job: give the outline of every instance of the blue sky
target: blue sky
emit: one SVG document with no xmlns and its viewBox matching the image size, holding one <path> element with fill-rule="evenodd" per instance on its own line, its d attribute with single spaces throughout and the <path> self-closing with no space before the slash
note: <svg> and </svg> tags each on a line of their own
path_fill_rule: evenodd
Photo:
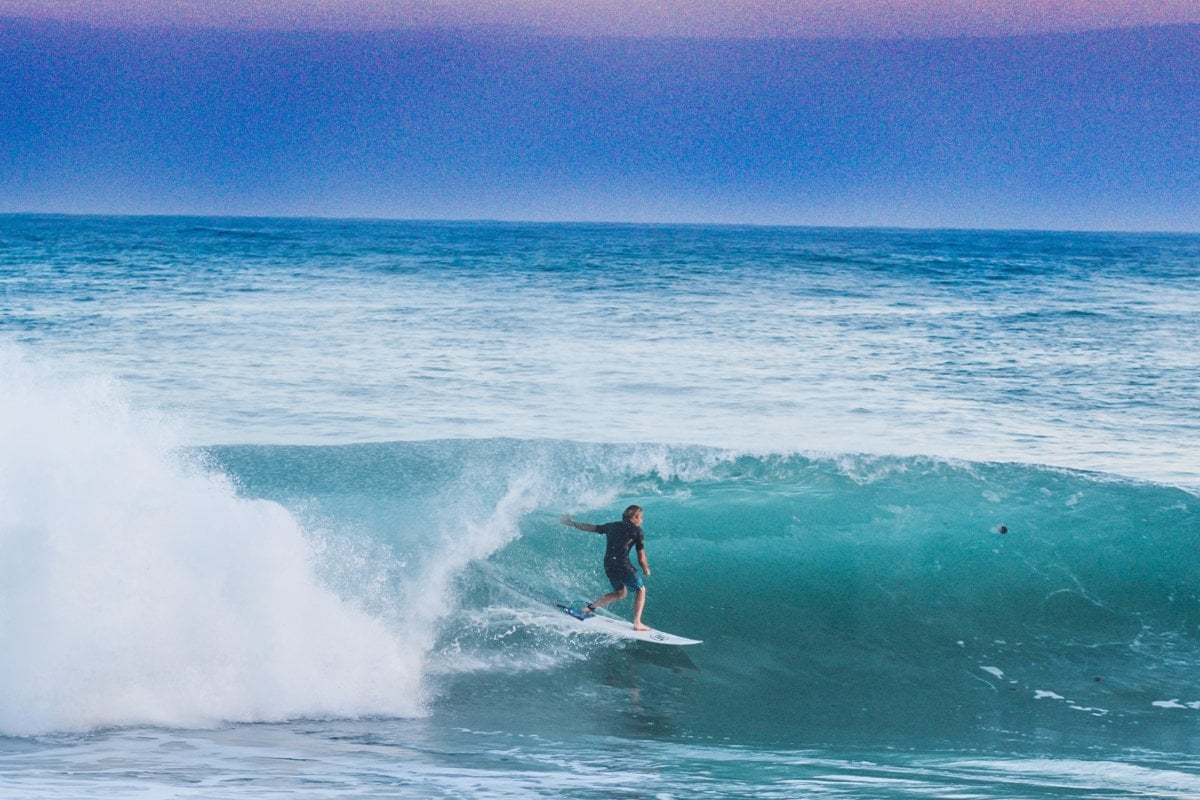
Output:
<svg viewBox="0 0 1200 800">
<path fill-rule="evenodd" d="M 554 35 L 677 36 L 787 38 L 1000 35 L 1200 22 L 1200 7 L 1192 0 L 736 0 L 451 0 L 0 0 L 0 16 L 54 19 L 120 27 L 170 24 L 219 28 L 357 30 L 487 27 Z"/>
<path fill-rule="evenodd" d="M 33 13 L 48 6 L 0 0 L 0 73 L 0 211 L 170 213 L 653 221 L 1200 231 L 1200 24 L 1080 31 L 1120 4 L 1058 3 L 1059 15 L 970 15 L 971 3 L 907 3 L 907 16 L 878 1 L 856 29 L 810 26 L 802 37 L 780 3 L 759 2 L 761 17 L 743 17 L 742 36 L 691 28 L 674 18 L 593 18 L 588 31 L 529 2 L 494 5 L 488 15 L 470 16 L 468 4 L 426 3 L 420 26 L 378 16 L 395 5 L 362 3 L 357 16 L 330 20 L 327 3 L 164 5 L 135 19 L 121 3 L 59 3 L 55 15 Z M 1124 7 L 1134 24 L 1187 21 L 1188 7 L 1166 4 Z M 243 10 L 238 22 L 179 16 L 182 7 Z M 635 22 L 652 35 L 616 35 Z"/>
</svg>

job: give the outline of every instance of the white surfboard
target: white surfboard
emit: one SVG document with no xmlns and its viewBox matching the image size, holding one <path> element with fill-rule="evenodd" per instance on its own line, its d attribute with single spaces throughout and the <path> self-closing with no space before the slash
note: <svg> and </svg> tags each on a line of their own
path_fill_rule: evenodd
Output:
<svg viewBox="0 0 1200 800">
<path fill-rule="evenodd" d="M 567 606 L 561 604 L 557 606 L 583 629 L 606 635 L 658 644 L 675 645 L 689 645 L 700 644 L 701 640 L 690 639 L 654 629 L 641 631 L 634 630 L 631 622 L 599 614 L 589 615 L 581 619 L 577 612 Z"/>
</svg>

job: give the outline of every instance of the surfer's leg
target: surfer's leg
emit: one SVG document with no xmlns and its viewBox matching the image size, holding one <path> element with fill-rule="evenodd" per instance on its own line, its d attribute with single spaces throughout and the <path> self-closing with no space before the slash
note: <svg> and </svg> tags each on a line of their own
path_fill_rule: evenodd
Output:
<svg viewBox="0 0 1200 800">
<path fill-rule="evenodd" d="M 608 604 L 615 601 L 623 599 L 627 595 L 627 590 L 623 587 L 619 588 L 599 598 L 590 604 L 594 609 Z"/>
<path fill-rule="evenodd" d="M 641 616 L 645 605 L 646 591 L 644 585 L 636 591 L 634 603 L 633 624 L 634 630 L 650 630 L 650 628 L 641 622 Z"/>
<path fill-rule="evenodd" d="M 624 582 L 624 577 L 620 572 L 612 570 L 606 564 L 606 576 L 609 580 L 613 590 L 599 598 L 591 604 L 594 607 L 600 607 L 625 598 L 627 594 L 627 589 Z"/>
</svg>

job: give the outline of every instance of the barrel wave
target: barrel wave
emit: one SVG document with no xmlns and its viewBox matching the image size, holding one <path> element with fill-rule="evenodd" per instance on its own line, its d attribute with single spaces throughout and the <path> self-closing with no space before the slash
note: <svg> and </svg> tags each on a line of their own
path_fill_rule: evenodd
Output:
<svg viewBox="0 0 1200 800">
<path fill-rule="evenodd" d="M 9 361 L 0 469 L 1 674 L 0 733 L 23 735 L 147 724 L 174 727 L 304 718 L 439 717 L 470 730 L 527 728 L 533 734 L 679 737 L 784 746 L 869 739 L 970 741 L 1065 736 L 1084 743 L 1092 735 L 1178 750 L 1190 748 L 1200 703 L 1193 676 L 1200 653 L 1199 499 L 1188 490 L 1105 475 L 1015 463 L 971 463 L 937 458 L 755 454 L 689 446 L 593 444 L 552 440 L 474 439 L 348 445 L 183 447 L 163 420 L 132 412 L 112 382 L 55 378 L 24 362 Z M 649 624 L 705 642 L 684 652 L 592 636 L 552 607 L 556 601 L 593 598 L 605 590 L 599 538 L 560 525 L 562 511 L 597 523 L 615 518 L 629 502 L 646 508 Z"/>
<path fill-rule="evenodd" d="M 137 725 L 181 727 L 304 718 L 419 718 L 431 714 L 461 729 L 693 739 L 791 747 L 857 741 L 973 740 L 1111 737 L 1179 750 L 1191 746 L 1200 702 L 1192 675 L 1200 653 L 1200 574 L 1195 561 L 1200 500 L 1184 489 L 1040 466 L 927 458 L 747 453 L 689 446 L 593 444 L 552 440 L 477 439 L 318 446 L 181 447 L 169 424 L 132 412 L 111 382 L 63 380 L 10 360 L 0 481 L 0 550 L 3 554 L 0 733 L 23 735 Z M 686 652 L 591 636 L 551 607 L 555 601 L 594 597 L 605 590 L 599 538 L 560 525 L 561 512 L 597 522 L 615 518 L 629 502 L 645 506 L 651 576 L 646 621 L 705 643 Z"/>
<path fill-rule="evenodd" d="M 1197 496 L 1178 488 L 1032 465 L 963 463 L 934 458 L 741 454 L 703 448 L 505 440 L 465 440 L 320 447 L 228 447 L 209 450 L 211 458 L 238 481 L 242 494 L 277 500 L 325 538 L 326 577 L 343 595 L 436 628 L 423 673 L 431 709 L 475 727 L 527 717 L 532 731 L 586 725 L 605 733 L 684 736 L 795 745 L 893 735 L 898 739 L 1035 738 L 1050 730 L 1082 742 L 1120 727 L 1134 741 L 1192 737 L 1200 702 L 1193 678 L 1200 647 L 1200 573 L 1193 557 L 1200 529 Z M 647 622 L 706 643 L 684 654 L 583 635 L 548 606 L 547 601 L 593 597 L 605 590 L 599 540 L 559 525 L 560 511 L 594 522 L 615 518 L 628 502 L 644 505 L 651 567 Z"/>
</svg>

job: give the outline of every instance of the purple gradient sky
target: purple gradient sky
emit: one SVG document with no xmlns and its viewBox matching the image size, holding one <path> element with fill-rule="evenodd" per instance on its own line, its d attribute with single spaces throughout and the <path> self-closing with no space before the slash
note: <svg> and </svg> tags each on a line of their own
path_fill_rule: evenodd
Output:
<svg viewBox="0 0 1200 800">
<path fill-rule="evenodd" d="M 156 2 L 0 0 L 0 212 L 235 214 L 480 219 L 579 220 L 1200 231 L 1200 1 L 1103 4 L 1089 0 L 1053 4 L 1040 0 L 974 6 L 949 0 L 917 0 L 901 15 L 881 0 L 842 0 L 845 8 L 754 0 L 736 6 L 674 0 L 636 4 L 502 0 L 477 11 L 465 3 L 364 0 L 325 0 L 207 0 Z M 761 38 L 578 37 L 588 33 L 738 33 Z M 1187 20 L 1195 23 L 1081 32 L 1034 30 Z M 457 26 L 451 31 L 411 30 L 417 26 Z"/>
<path fill-rule="evenodd" d="M 957 35 L 1000 35 L 1200 22 L 1200 3 L 1195 0 L 799 0 L 654 0 L 650 3 L 627 0 L 309 0 L 0 0 L 0 16 L 83 22 L 116 27 L 163 25 L 233 28 L 356 30 L 482 26 L 524 30 L 543 34 L 594 35 L 802 38 L 841 36 L 882 38 Z"/>
</svg>

